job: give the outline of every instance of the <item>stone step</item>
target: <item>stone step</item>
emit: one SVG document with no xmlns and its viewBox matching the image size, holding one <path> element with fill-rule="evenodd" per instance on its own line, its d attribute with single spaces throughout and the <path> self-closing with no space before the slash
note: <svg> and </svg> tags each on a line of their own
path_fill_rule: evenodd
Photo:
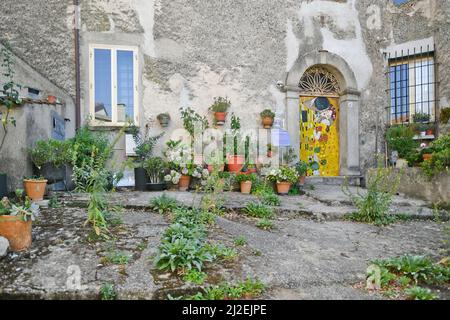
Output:
<svg viewBox="0 0 450 320">
<path fill-rule="evenodd" d="M 331 185 L 340 186 L 345 184 L 346 182 L 350 186 L 361 186 L 361 182 L 362 176 L 351 176 L 347 177 L 343 176 L 331 177 L 315 177 L 310 176 L 312 177 L 306 177 L 305 184 L 308 185 Z"/>
</svg>

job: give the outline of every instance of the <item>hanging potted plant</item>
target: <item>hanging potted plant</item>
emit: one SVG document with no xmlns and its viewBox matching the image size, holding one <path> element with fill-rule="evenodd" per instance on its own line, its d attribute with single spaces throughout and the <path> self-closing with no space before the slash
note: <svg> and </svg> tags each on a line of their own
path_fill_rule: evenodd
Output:
<svg viewBox="0 0 450 320">
<path fill-rule="evenodd" d="M 32 221 L 34 221 L 39 212 L 39 206 L 28 199 L 22 200 L 23 191 L 19 189 L 16 193 L 19 199 L 17 203 L 13 203 L 7 198 L 3 198 L 0 202 L 0 235 L 8 240 L 12 251 L 19 252 L 27 250 L 31 246 L 32 240 Z"/>
<path fill-rule="evenodd" d="M 265 129 L 269 129 L 272 128 L 274 122 L 275 114 L 272 110 L 268 109 L 263 110 L 260 114 L 262 121 L 263 126 Z"/>
<path fill-rule="evenodd" d="M 241 193 L 246 194 L 250 194 L 251 192 L 252 184 L 255 180 L 256 182 L 256 175 L 252 173 L 253 174 L 238 174 L 235 179 L 240 185 L 240 187 Z"/>
<path fill-rule="evenodd" d="M 273 170 L 269 172 L 268 176 L 267 176 L 269 180 L 276 183 L 277 191 L 280 195 L 287 195 L 289 192 L 292 185 L 298 181 L 299 177 L 295 169 L 285 166 Z"/>
<path fill-rule="evenodd" d="M 209 109 L 211 111 L 214 113 L 215 121 L 216 125 L 222 125 L 224 124 L 226 120 L 227 112 L 231 105 L 231 102 L 226 98 L 220 97 L 216 97 L 218 98 L 214 98 L 214 102 Z"/>
<path fill-rule="evenodd" d="M 308 164 L 307 163 L 303 161 L 300 161 L 295 165 L 295 169 L 299 177 L 299 179 L 298 181 L 300 185 L 304 185 L 308 168 Z"/>
<path fill-rule="evenodd" d="M 148 159 L 144 163 L 144 168 L 146 171 L 148 180 L 147 187 L 147 191 L 163 191 L 167 185 L 164 183 L 164 177 L 166 165 L 163 159 L 159 157 L 153 157 Z"/>
<path fill-rule="evenodd" d="M 158 115 L 157 118 L 161 126 L 161 127 L 165 128 L 169 126 L 169 123 L 171 119 L 169 114 L 167 113 L 162 113 Z"/>
<path fill-rule="evenodd" d="M 227 167 L 228 165 L 228 171 L 234 173 L 240 173 L 245 163 L 245 155 L 240 155 L 238 154 L 240 143 L 241 137 L 240 133 L 241 125 L 240 118 L 232 114 L 231 125 L 233 141 L 233 155 L 229 155 L 227 160 L 228 160 Z"/>
</svg>

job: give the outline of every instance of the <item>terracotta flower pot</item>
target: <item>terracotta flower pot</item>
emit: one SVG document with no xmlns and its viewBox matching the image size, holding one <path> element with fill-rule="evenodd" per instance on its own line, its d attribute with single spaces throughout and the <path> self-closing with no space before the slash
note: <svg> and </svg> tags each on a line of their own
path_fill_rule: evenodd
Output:
<svg viewBox="0 0 450 320">
<path fill-rule="evenodd" d="M 234 173 L 239 173 L 242 169 L 244 165 L 245 161 L 245 157 L 241 155 L 236 155 L 238 156 L 229 156 L 228 159 L 228 171 Z"/>
<path fill-rule="evenodd" d="M 240 183 L 240 187 L 241 193 L 246 194 L 250 194 L 251 192 L 252 182 L 250 181 L 243 181 Z"/>
<path fill-rule="evenodd" d="M 277 188 L 277 190 L 278 194 L 285 195 L 287 195 L 289 193 L 291 185 L 291 183 L 287 182 L 280 182 L 276 184 Z"/>
<path fill-rule="evenodd" d="M 274 120 L 273 118 L 269 117 L 264 117 L 263 119 L 262 117 L 262 122 L 263 126 L 265 129 L 269 129 L 272 128 Z"/>
<path fill-rule="evenodd" d="M 432 158 L 432 154 L 423 154 L 423 160 L 426 161 L 430 161 Z"/>
<path fill-rule="evenodd" d="M 0 236 L 8 239 L 10 246 L 11 250 L 17 252 L 24 251 L 30 248 L 32 240 L 32 221 L 23 221 L 18 218 L 14 216 L 0 216 Z"/>
<path fill-rule="evenodd" d="M 213 172 L 215 167 L 217 167 L 219 172 L 223 172 L 225 168 L 225 165 L 216 166 L 212 165 L 208 165 L 208 167 L 207 168 L 210 173 L 212 173 Z"/>
<path fill-rule="evenodd" d="M 304 185 L 305 184 L 306 176 L 303 176 L 299 178 L 299 183 L 300 185 Z"/>
<path fill-rule="evenodd" d="M 56 100 L 57 100 L 56 96 L 51 95 L 50 94 L 47 98 L 48 103 L 51 104 L 56 104 Z"/>
<path fill-rule="evenodd" d="M 268 151 L 267 153 L 267 157 L 270 158 L 272 157 L 273 153 L 272 151 Z"/>
<path fill-rule="evenodd" d="M 24 180 L 23 182 L 25 191 L 28 197 L 33 201 L 41 201 L 43 200 L 48 180 Z"/>
<path fill-rule="evenodd" d="M 227 114 L 226 112 L 216 112 L 214 113 L 215 119 L 218 125 L 222 125 L 224 124 L 226 120 Z"/>
<path fill-rule="evenodd" d="M 434 135 L 434 133 L 432 129 L 426 131 L 426 135 L 430 136 L 433 135 Z"/>
<path fill-rule="evenodd" d="M 179 182 L 178 187 L 180 191 L 186 191 L 190 188 L 189 187 L 191 180 L 191 176 L 182 175 L 180 178 Z"/>
</svg>

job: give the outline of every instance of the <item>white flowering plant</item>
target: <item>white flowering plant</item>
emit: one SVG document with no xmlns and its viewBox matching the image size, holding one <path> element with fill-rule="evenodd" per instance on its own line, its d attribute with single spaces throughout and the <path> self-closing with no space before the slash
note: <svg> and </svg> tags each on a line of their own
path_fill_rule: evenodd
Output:
<svg viewBox="0 0 450 320">
<path fill-rule="evenodd" d="M 278 183 L 287 182 L 293 184 L 297 182 L 299 178 L 299 176 L 295 168 L 291 168 L 287 166 L 281 166 L 280 168 L 272 169 L 267 176 L 267 178 L 271 181 Z"/>
<path fill-rule="evenodd" d="M 178 184 L 181 177 L 181 174 L 178 172 L 174 170 L 171 170 L 169 174 L 164 177 L 164 180 L 169 183 L 176 185 Z"/>
</svg>

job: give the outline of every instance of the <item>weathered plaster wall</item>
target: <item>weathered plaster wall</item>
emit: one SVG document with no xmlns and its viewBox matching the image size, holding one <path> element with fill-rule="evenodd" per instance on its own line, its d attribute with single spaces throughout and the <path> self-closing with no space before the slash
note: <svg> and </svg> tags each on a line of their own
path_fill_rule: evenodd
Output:
<svg viewBox="0 0 450 320">
<path fill-rule="evenodd" d="M 412 0 L 399 8 L 387 0 L 220 0 L 209 1 L 195 0 L 81 0 L 83 96 L 83 110 L 88 110 L 87 49 L 89 43 L 133 44 L 140 47 L 141 77 L 141 124 L 149 124 L 155 132 L 161 131 L 155 117 L 162 112 L 169 112 L 173 120 L 165 138 L 169 138 L 171 130 L 181 126 L 178 108 L 191 105 L 204 114 L 215 96 L 228 96 L 233 104 L 232 111 L 243 118 L 245 127 L 259 127 L 259 111 L 267 107 L 275 108 L 280 119 L 286 119 L 286 95 L 277 90 L 276 81 L 286 79 L 286 74 L 293 66 L 299 56 L 320 50 L 327 50 L 342 57 L 351 68 L 358 82 L 358 89 L 361 93 L 360 106 L 360 153 L 363 167 L 373 165 L 376 152 L 384 151 L 383 135 L 387 116 L 385 107 L 389 104 L 386 93 L 386 61 L 383 55 L 383 49 L 393 44 L 434 36 L 437 44 L 437 59 L 439 63 L 439 97 L 443 106 L 450 102 L 450 56 L 450 0 Z M 39 71 L 63 88 L 73 92 L 73 61 L 72 29 L 64 22 L 71 17 L 59 14 L 71 11 L 71 1 L 45 1 L 3 0 L 0 6 L 6 13 L 8 23 L 0 25 L 0 37 L 9 39 L 17 53 L 33 63 Z"/>
</svg>

